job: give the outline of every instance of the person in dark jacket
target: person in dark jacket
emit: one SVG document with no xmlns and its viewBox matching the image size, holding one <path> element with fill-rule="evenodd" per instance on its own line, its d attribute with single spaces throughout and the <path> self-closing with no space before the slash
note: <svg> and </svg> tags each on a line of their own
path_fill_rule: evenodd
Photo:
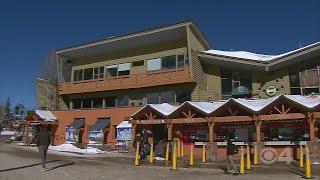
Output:
<svg viewBox="0 0 320 180">
<path fill-rule="evenodd" d="M 46 162 L 48 146 L 50 145 L 51 139 L 50 132 L 49 134 L 48 127 L 46 125 L 42 124 L 38 133 L 37 140 L 37 144 L 41 159 L 42 165 L 42 170 L 44 171 L 49 170 L 46 167 Z"/>
<path fill-rule="evenodd" d="M 228 164 L 227 169 L 227 173 L 239 174 L 238 170 L 234 164 L 234 155 L 237 154 L 238 150 L 237 151 L 237 146 L 233 144 L 229 137 L 227 137 L 227 162 Z"/>
</svg>

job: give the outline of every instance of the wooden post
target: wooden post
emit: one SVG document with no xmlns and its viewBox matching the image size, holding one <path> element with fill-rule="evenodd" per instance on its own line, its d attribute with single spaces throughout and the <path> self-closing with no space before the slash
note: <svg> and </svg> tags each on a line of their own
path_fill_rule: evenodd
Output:
<svg viewBox="0 0 320 180">
<path fill-rule="evenodd" d="M 261 121 L 255 118 L 256 119 L 255 123 L 256 129 L 256 142 L 261 142 Z"/>
<path fill-rule="evenodd" d="M 209 141 L 212 142 L 214 141 L 214 122 L 210 122 L 208 123 L 209 129 Z"/>
<path fill-rule="evenodd" d="M 171 141 L 172 139 L 172 128 L 173 124 L 167 124 L 168 132 L 168 141 Z"/>
<path fill-rule="evenodd" d="M 136 135 L 136 129 L 137 125 L 134 121 L 130 122 L 132 123 L 132 140 L 134 143 Z"/>
<path fill-rule="evenodd" d="M 314 142 L 318 140 L 316 136 L 315 135 L 315 126 L 316 122 L 315 124 L 315 119 L 311 112 L 308 112 L 307 116 L 309 125 L 310 141 Z"/>
</svg>

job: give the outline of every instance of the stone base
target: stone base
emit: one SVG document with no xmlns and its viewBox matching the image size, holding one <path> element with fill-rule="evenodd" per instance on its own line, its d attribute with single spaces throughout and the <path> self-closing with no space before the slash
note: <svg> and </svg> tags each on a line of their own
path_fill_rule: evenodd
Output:
<svg viewBox="0 0 320 180">
<path fill-rule="evenodd" d="M 218 156 L 217 148 L 217 144 L 213 142 L 208 142 L 206 146 L 206 159 L 210 161 L 216 161 Z"/>
<path fill-rule="evenodd" d="M 309 146 L 310 152 L 310 159 L 312 163 L 320 163 L 320 143 L 318 142 L 310 142 L 310 141 L 306 144 Z"/>
</svg>

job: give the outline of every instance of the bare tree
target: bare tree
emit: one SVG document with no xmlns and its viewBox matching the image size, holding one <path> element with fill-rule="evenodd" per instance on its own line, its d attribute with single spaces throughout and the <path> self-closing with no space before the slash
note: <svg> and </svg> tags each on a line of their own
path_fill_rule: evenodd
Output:
<svg viewBox="0 0 320 180">
<path fill-rule="evenodd" d="M 55 51 L 52 51 L 49 55 L 45 57 L 40 67 L 38 77 L 42 79 L 53 79 L 51 80 L 57 79 L 57 57 Z"/>
</svg>

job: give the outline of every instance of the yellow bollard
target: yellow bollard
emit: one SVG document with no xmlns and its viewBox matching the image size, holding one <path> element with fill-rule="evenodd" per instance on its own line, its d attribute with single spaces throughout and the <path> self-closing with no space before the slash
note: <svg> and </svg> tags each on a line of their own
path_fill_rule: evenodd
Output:
<svg viewBox="0 0 320 180">
<path fill-rule="evenodd" d="M 258 160 L 258 154 L 257 145 L 255 142 L 254 147 L 254 165 L 257 165 L 259 163 Z"/>
<path fill-rule="evenodd" d="M 305 170 L 305 178 L 310 179 L 312 178 L 311 165 L 309 152 L 309 148 L 306 144 L 305 149 L 305 162 L 306 164 L 305 167 L 306 165 Z"/>
<path fill-rule="evenodd" d="M 183 157 L 184 155 L 184 145 L 182 140 L 181 143 L 181 155 L 179 156 Z"/>
<path fill-rule="evenodd" d="M 246 169 L 250 170 L 251 168 L 251 162 L 250 155 L 251 155 L 250 151 L 250 147 L 251 146 L 247 145 L 247 149 L 246 162 Z"/>
<path fill-rule="evenodd" d="M 154 154 L 153 143 L 151 143 L 150 152 L 149 158 L 149 162 L 152 164 L 154 161 Z"/>
<path fill-rule="evenodd" d="M 138 143 L 137 142 L 136 148 L 135 161 L 135 166 L 139 166 L 140 165 L 140 161 L 138 160 L 140 160 L 139 156 L 140 156 L 139 152 L 139 148 L 140 144 Z"/>
<path fill-rule="evenodd" d="M 194 157 L 193 152 L 193 145 L 194 147 L 193 143 L 191 143 L 190 148 L 190 153 L 189 166 L 194 166 L 194 158 L 193 155 Z"/>
<path fill-rule="evenodd" d="M 201 162 L 204 163 L 206 162 L 206 155 L 205 146 L 207 145 L 203 144 L 202 153 L 202 158 Z"/>
<path fill-rule="evenodd" d="M 244 153 L 243 146 L 241 146 L 240 153 L 240 174 L 244 174 Z"/>
<path fill-rule="evenodd" d="M 167 142 L 166 150 L 165 159 L 167 161 L 169 161 L 169 152 L 170 144 L 171 143 Z"/>
<path fill-rule="evenodd" d="M 304 166 L 304 160 L 303 147 L 304 146 L 300 145 L 300 159 L 299 157 L 300 164 L 300 168 L 303 168 Z"/>
<path fill-rule="evenodd" d="M 177 145 L 177 158 L 180 158 L 181 153 L 181 149 L 179 148 L 181 148 L 180 144 L 180 140 L 178 140 L 176 141 Z"/>
<path fill-rule="evenodd" d="M 177 145 L 175 141 L 173 147 L 173 151 L 172 156 L 173 154 L 172 161 L 172 170 L 176 170 L 177 166 Z"/>
</svg>

